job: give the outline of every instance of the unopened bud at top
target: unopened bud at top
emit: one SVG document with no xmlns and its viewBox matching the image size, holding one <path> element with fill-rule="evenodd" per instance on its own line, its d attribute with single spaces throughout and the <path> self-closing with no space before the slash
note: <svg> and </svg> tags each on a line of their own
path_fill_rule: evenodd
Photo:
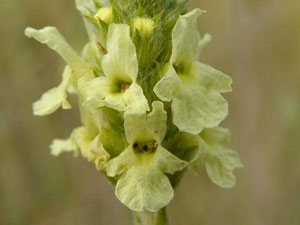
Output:
<svg viewBox="0 0 300 225">
<path fill-rule="evenodd" d="M 152 19 L 148 18 L 141 18 L 139 17 L 134 20 L 134 28 L 138 30 L 140 32 L 146 36 L 149 36 L 153 31 L 155 27 L 155 23 Z"/>
<path fill-rule="evenodd" d="M 98 18 L 107 24 L 108 24 L 112 23 L 112 15 L 113 17 L 112 7 L 104 7 L 102 8 L 101 8 L 95 16 L 95 18 Z"/>
</svg>

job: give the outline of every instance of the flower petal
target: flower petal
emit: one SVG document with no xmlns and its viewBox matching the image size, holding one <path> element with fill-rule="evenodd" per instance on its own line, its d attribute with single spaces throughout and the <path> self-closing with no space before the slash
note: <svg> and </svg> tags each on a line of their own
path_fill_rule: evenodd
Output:
<svg viewBox="0 0 300 225">
<path fill-rule="evenodd" d="M 82 121 L 83 124 L 88 127 L 96 133 L 102 129 L 103 121 L 103 113 L 101 109 L 96 109 L 92 108 L 82 107 L 80 106 L 81 117 Z"/>
<path fill-rule="evenodd" d="M 195 62 L 194 65 L 195 73 L 197 73 L 197 78 L 202 86 L 206 87 L 208 89 L 213 89 L 222 93 L 227 92 L 231 92 L 232 90 L 231 86 L 232 84 L 232 78 L 222 72 L 215 69 L 205 64 L 199 62 Z"/>
<path fill-rule="evenodd" d="M 125 120 L 124 124 L 127 141 L 130 143 L 137 141 L 149 141 L 154 140 L 160 143 L 165 135 L 167 127 L 166 128 L 167 115 L 164 110 L 162 102 L 157 101 L 152 103 L 153 111 L 147 115 L 145 113 L 125 114 Z"/>
<path fill-rule="evenodd" d="M 174 94 L 174 93 L 179 86 L 180 84 L 180 80 L 173 66 L 171 65 L 170 65 L 168 70 L 164 76 L 161 79 L 155 86 L 153 90 L 154 90 L 155 94 L 163 101 L 168 102 L 170 102 Z"/>
<path fill-rule="evenodd" d="M 70 152 L 74 151 L 75 152 L 77 151 L 77 147 L 75 143 L 70 139 L 63 140 L 61 139 L 54 139 L 50 147 L 51 149 L 51 154 L 55 156 L 57 156 L 64 152 Z"/>
<path fill-rule="evenodd" d="M 80 78 L 79 84 L 78 84 L 81 91 L 85 98 L 83 105 L 89 107 L 97 108 L 101 107 L 105 105 L 105 102 L 103 101 L 108 94 L 109 94 L 110 84 L 106 77 L 100 77 L 94 78 L 90 80 L 89 79 L 86 74 L 86 76 L 81 79 Z"/>
<path fill-rule="evenodd" d="M 92 130 L 87 127 L 80 127 L 76 129 L 75 128 L 73 139 L 79 147 L 82 155 L 85 158 L 89 161 L 94 163 L 96 166 L 96 168 L 100 170 L 104 168 L 110 156 L 109 155 L 105 150 L 103 146 L 100 142 L 100 134 Z"/>
<path fill-rule="evenodd" d="M 226 188 L 230 188 L 235 185 L 236 179 L 232 171 L 237 168 L 242 168 L 243 166 L 241 163 L 237 153 L 232 150 L 227 148 L 229 143 L 230 135 L 230 131 L 227 129 L 219 127 L 209 129 L 204 129 L 199 138 L 199 146 L 198 153 L 195 157 L 190 163 L 190 168 L 195 172 L 201 167 L 204 163 L 209 177 L 213 182 L 221 187 Z"/>
<path fill-rule="evenodd" d="M 131 82 L 135 82 L 138 74 L 138 64 L 136 50 L 135 46 L 130 37 L 130 26 L 123 24 L 110 24 L 109 28 L 107 40 L 107 49 L 108 53 L 103 57 L 102 64 L 105 75 L 110 78 L 119 79 L 123 81 Z"/>
<path fill-rule="evenodd" d="M 166 173 L 170 174 L 174 174 L 175 172 L 180 171 L 185 168 L 188 164 L 186 161 L 181 160 L 177 157 L 161 146 L 159 146 L 157 150 L 157 152 L 156 159 L 160 169 Z"/>
<path fill-rule="evenodd" d="M 208 150 L 208 146 L 204 140 L 198 136 L 197 135 L 198 143 L 198 148 L 195 149 L 194 153 L 189 162 L 189 170 L 196 175 L 200 174 L 199 173 L 199 172 L 205 164 L 205 155 Z"/>
<path fill-rule="evenodd" d="M 69 109 L 72 107 L 71 106 L 67 100 L 67 97 L 66 90 L 70 81 L 72 76 L 72 72 L 68 66 L 67 66 L 64 71 L 63 75 L 63 79 L 61 83 L 58 87 L 53 88 L 43 94 L 42 96 L 37 102 L 33 103 L 33 111 L 34 115 L 41 116 L 47 115 L 52 113 L 54 112 L 61 106 L 65 109 Z"/>
<path fill-rule="evenodd" d="M 233 150 L 227 149 L 221 146 L 211 146 L 208 151 L 206 155 L 206 159 L 205 162 L 206 168 L 208 175 L 213 182 L 221 187 L 226 188 L 230 188 L 234 186 L 236 181 L 236 179 L 232 171 L 236 168 L 241 168 L 243 167 L 241 163 L 237 153 Z"/>
<path fill-rule="evenodd" d="M 181 131 L 188 132 L 194 134 L 200 133 L 204 128 L 208 128 L 215 127 L 227 116 L 228 112 L 228 105 L 225 99 L 216 91 L 207 89 L 200 85 L 196 82 L 187 82 L 175 93 L 172 104 L 173 118 L 174 123 Z"/>
<path fill-rule="evenodd" d="M 125 111 L 130 113 L 137 112 L 144 112 L 149 110 L 148 102 L 144 95 L 143 96 L 143 91 L 141 87 L 136 83 L 132 83 L 128 89 L 123 92 L 117 93 L 113 93 L 111 90 L 113 85 L 109 79 L 105 77 L 98 77 L 86 82 L 84 81 L 80 82 L 80 89 L 85 97 L 86 100 L 84 101 L 83 105 L 87 107 L 97 108 L 105 106 L 112 108 L 119 111 Z"/>
<path fill-rule="evenodd" d="M 101 142 L 100 141 L 100 135 L 98 134 L 95 139 L 91 142 L 91 150 L 96 156 L 96 160 L 95 158 L 94 162 L 96 166 L 97 170 L 101 170 L 105 168 L 110 157 L 109 153 L 105 150 Z"/>
<path fill-rule="evenodd" d="M 95 41 L 89 41 L 84 47 L 82 53 L 82 58 L 87 61 L 88 61 L 96 68 L 101 68 L 101 66 L 100 62 L 103 56 L 103 52 L 99 50 L 99 48 L 96 43 Z M 101 70 L 99 71 L 98 69 L 97 73 L 102 76 L 104 76 L 104 75 Z"/>
<path fill-rule="evenodd" d="M 25 31 L 25 35 L 30 38 L 33 38 L 40 42 L 44 44 L 47 44 L 48 47 L 54 50 L 68 63 L 72 70 L 77 71 L 81 71 L 86 69 L 87 67 L 86 63 L 84 62 L 68 44 L 64 38 L 55 27 L 45 27 L 45 28 L 38 30 L 31 28 L 26 28 Z"/>
<path fill-rule="evenodd" d="M 109 94 L 105 97 L 104 102 L 106 106 L 116 110 L 119 111 L 125 111 L 126 109 L 126 105 L 124 101 L 124 93 L 119 93 L 115 94 Z"/>
<path fill-rule="evenodd" d="M 74 140 L 79 147 L 82 155 L 85 158 L 89 161 L 91 161 L 95 160 L 95 155 L 91 150 L 91 144 L 97 135 L 97 133 L 93 132 L 92 132 L 87 128 L 89 127 L 80 127 L 75 129 L 73 139 L 74 137 Z"/>
<path fill-rule="evenodd" d="M 136 160 L 136 157 L 133 151 L 131 146 L 129 146 L 118 156 L 110 160 L 107 167 L 107 175 L 111 177 L 113 177 L 121 174 L 125 172 L 130 165 L 133 165 Z"/>
<path fill-rule="evenodd" d="M 199 54 L 199 57 L 202 52 L 205 46 L 210 42 L 212 38 L 210 34 L 206 33 L 202 38 L 200 36 L 200 39 L 198 43 L 198 56 Z"/>
<path fill-rule="evenodd" d="M 170 62 L 173 64 L 174 62 L 187 63 L 191 61 L 197 60 L 199 54 L 198 53 L 199 38 L 197 28 L 197 19 L 204 11 L 198 9 L 194 9 L 194 10 L 184 15 L 180 16 L 173 30 L 172 37 L 172 53 Z"/>
<path fill-rule="evenodd" d="M 217 145 L 228 146 L 231 135 L 231 133 L 229 129 L 221 127 L 216 127 L 214 128 L 204 129 L 203 132 L 201 132 L 200 136 L 204 139 L 207 144 L 213 146 L 213 145 Z"/>
<path fill-rule="evenodd" d="M 145 211 L 156 212 L 168 204 L 174 196 L 174 192 L 169 180 L 165 173 L 173 174 L 177 171 L 181 170 L 186 166 L 186 162 L 179 159 L 160 146 L 154 154 L 145 154 L 137 155 L 130 146 L 117 157 L 108 162 L 107 170 L 108 176 L 114 176 L 120 174 L 122 174 L 117 183 L 115 191 L 116 195 L 120 201 L 132 210 L 137 211 Z"/>
<path fill-rule="evenodd" d="M 71 108 L 68 106 L 70 106 L 66 101 L 66 95 L 64 91 L 60 88 L 59 87 L 55 87 L 44 93 L 40 99 L 37 102 L 33 103 L 33 111 L 34 115 L 39 116 L 43 116 L 48 115 L 56 111 L 59 107 L 63 105 L 65 109 L 66 108 Z"/>
<path fill-rule="evenodd" d="M 145 96 L 144 96 L 142 88 L 137 84 L 136 83 L 132 83 L 129 88 L 125 91 L 123 98 L 126 105 L 126 113 L 135 113 L 148 111 L 150 110 L 149 107 L 148 102 Z"/>
</svg>

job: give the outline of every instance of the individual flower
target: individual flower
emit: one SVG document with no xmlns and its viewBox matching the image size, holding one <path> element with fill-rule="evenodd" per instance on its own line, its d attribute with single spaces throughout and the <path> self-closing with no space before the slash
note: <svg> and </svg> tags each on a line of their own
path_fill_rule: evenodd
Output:
<svg viewBox="0 0 300 225">
<path fill-rule="evenodd" d="M 172 53 L 170 61 L 166 66 L 166 71 L 164 75 L 154 88 L 154 91 L 161 100 L 168 102 L 172 101 L 173 123 L 178 127 L 180 131 L 188 132 L 194 134 L 199 134 L 205 128 L 211 128 L 215 127 L 227 116 L 228 110 L 228 105 L 226 101 L 219 93 L 231 91 L 231 78 L 221 72 L 214 69 L 207 65 L 203 64 L 198 61 L 199 52 L 202 50 L 203 46 L 207 41 L 201 42 L 197 29 L 197 17 L 204 12 L 199 9 L 195 9 L 190 13 L 180 16 L 172 32 Z"/>
<path fill-rule="evenodd" d="M 146 115 L 146 113 L 132 114 L 125 115 L 125 130 L 126 136 L 129 146 L 118 156 L 108 162 L 107 169 L 107 175 L 113 177 L 121 175 L 117 183 L 115 191 L 116 195 L 120 201 L 134 211 L 146 211 L 155 212 L 168 204 L 173 197 L 174 192 L 166 173 L 172 174 L 183 169 L 187 166 L 187 162 L 181 160 L 162 147 L 161 143 L 165 135 L 167 127 L 166 128 L 167 115 L 163 108 L 163 103 L 155 101 L 152 105 L 152 112 Z"/>
<path fill-rule="evenodd" d="M 72 48 L 71 48 L 63 37 L 55 27 L 45 27 L 45 28 L 38 30 L 31 28 L 26 28 L 25 33 L 27 37 L 33 38 L 42 43 L 48 45 L 48 47 L 56 51 L 68 64 L 64 71 L 63 76 L 63 80 L 59 86 L 51 89 L 42 95 L 42 97 L 38 101 L 33 104 L 33 110 L 35 115 L 42 116 L 50 114 L 57 110 L 61 106 L 65 109 L 71 108 L 71 106 L 67 100 L 67 90 L 69 86 L 73 81 L 75 77 L 79 77 L 88 72 L 91 71 L 91 66 L 85 61 L 80 58 Z"/>
<path fill-rule="evenodd" d="M 84 122 L 84 126 L 79 127 L 73 130 L 72 134 L 71 134 L 70 138 L 64 140 L 60 139 L 55 139 L 51 145 L 51 155 L 57 156 L 64 152 L 74 152 L 76 156 L 79 150 L 81 155 L 90 162 L 94 163 L 98 170 L 102 170 L 106 165 L 110 157 L 109 153 L 105 150 L 100 140 L 102 124 L 102 118 L 103 116 L 101 110 L 91 110 L 83 112 L 85 115 Z"/>
<path fill-rule="evenodd" d="M 99 108 L 105 106 L 112 108 L 119 111 L 134 112 L 143 112 L 149 110 L 148 102 L 144 95 L 141 87 L 136 82 L 138 71 L 138 63 L 136 53 L 136 49 L 130 37 L 130 29 L 128 25 L 122 24 L 111 24 L 109 27 L 106 46 L 107 50 L 107 54 L 103 56 L 102 62 L 101 64 L 104 72 L 104 76 L 100 76 L 96 78 L 90 75 L 86 75 L 81 83 L 79 88 L 84 94 L 86 98 L 84 105 L 87 107 Z"/>
<path fill-rule="evenodd" d="M 229 141 L 231 135 L 229 129 L 219 127 L 209 129 L 204 129 L 202 133 L 199 136 L 199 148 L 195 158 L 194 158 L 190 164 L 190 168 L 194 171 L 200 166 L 204 164 L 209 177 L 213 182 L 221 187 L 226 188 L 230 188 L 234 186 L 236 182 L 236 179 L 233 173 L 234 169 L 243 167 L 241 163 L 238 155 L 234 150 L 228 149 Z"/>
</svg>

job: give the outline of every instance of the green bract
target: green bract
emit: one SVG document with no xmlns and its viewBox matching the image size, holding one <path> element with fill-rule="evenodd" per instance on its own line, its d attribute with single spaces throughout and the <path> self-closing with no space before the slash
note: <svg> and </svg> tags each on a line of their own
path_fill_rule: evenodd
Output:
<svg viewBox="0 0 300 225">
<path fill-rule="evenodd" d="M 212 128 L 216 126 L 227 116 L 228 110 L 228 106 L 226 101 L 219 93 L 231 91 L 231 78 L 221 72 L 199 62 L 198 61 L 199 52 L 202 50 L 203 46 L 207 41 L 205 39 L 200 42 L 198 33 L 196 21 L 198 17 L 203 11 L 196 9 L 186 15 L 180 16 L 173 30 L 172 37 L 172 54 L 169 64 L 166 65 L 167 71 L 159 82 L 154 86 L 154 91 L 161 100 L 166 101 L 172 101 L 173 121 L 176 126 L 182 131 L 188 132 L 194 134 L 198 134 L 205 128 Z"/>
<path fill-rule="evenodd" d="M 231 91 L 231 78 L 219 71 L 198 61 L 199 56 L 207 43 L 212 39 L 209 33 L 201 37 L 197 29 L 197 18 L 203 11 L 196 9 L 185 15 L 186 1 L 168 0 L 164 1 L 154 0 L 112 0 L 108 1 L 92 0 L 76 0 L 77 8 L 83 17 L 89 39 L 80 56 L 70 47 L 55 27 L 48 27 L 38 30 L 27 28 L 25 34 L 47 45 L 58 53 L 68 64 L 64 70 L 62 82 L 56 87 L 49 90 L 32 106 L 34 114 L 40 116 L 51 114 L 59 108 L 70 109 L 71 105 L 67 100 L 67 94 L 77 95 L 82 125 L 74 129 L 68 139 L 55 139 L 50 147 L 52 155 L 57 156 L 64 152 L 73 152 L 75 156 L 80 154 L 104 173 L 115 188 L 115 193 L 119 200 L 132 210 L 140 212 L 157 212 L 166 206 L 174 196 L 174 189 L 180 180 L 187 166 L 194 171 L 204 164 L 211 180 L 219 186 L 228 188 L 235 184 L 234 169 L 242 166 L 236 153 L 227 148 L 230 135 L 229 130 L 217 126 L 228 114 L 228 104 L 221 94 Z M 166 220 L 164 210 L 157 214 L 156 225 L 164 225 Z M 137 216 L 137 224 L 143 224 L 143 217 Z"/>
</svg>

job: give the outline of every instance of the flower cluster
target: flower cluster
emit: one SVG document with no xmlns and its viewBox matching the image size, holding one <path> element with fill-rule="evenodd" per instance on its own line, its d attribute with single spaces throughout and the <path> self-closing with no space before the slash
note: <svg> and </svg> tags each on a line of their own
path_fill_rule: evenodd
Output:
<svg viewBox="0 0 300 225">
<path fill-rule="evenodd" d="M 213 182 L 222 187 L 232 187 L 236 181 L 232 170 L 242 166 L 236 153 L 227 148 L 230 135 L 229 130 L 217 126 L 228 114 L 228 104 L 220 93 L 231 92 L 231 78 L 223 73 L 199 61 L 199 55 L 211 38 L 208 34 L 201 37 L 197 29 L 197 19 L 204 11 L 196 9 L 188 13 L 185 12 L 185 3 L 174 0 L 161 1 L 115 0 L 109 2 L 97 0 L 76 0 L 77 7 L 83 16 L 89 39 L 80 57 L 69 45 L 56 28 L 48 27 L 38 30 L 27 28 L 24 34 L 47 45 L 58 53 L 67 63 L 61 84 L 43 94 L 41 98 L 33 104 L 34 115 L 43 116 L 52 113 L 59 108 L 70 109 L 71 106 L 67 99 L 69 93 L 77 95 L 81 114 L 82 126 L 74 129 L 68 139 L 55 139 L 51 146 L 51 153 L 56 156 L 64 152 L 79 153 L 105 174 L 115 187 L 115 192 L 118 199 L 132 210 L 156 212 L 167 205 L 173 197 L 175 187 L 186 168 L 196 171 L 201 166 L 205 165 L 208 175 Z"/>
</svg>

